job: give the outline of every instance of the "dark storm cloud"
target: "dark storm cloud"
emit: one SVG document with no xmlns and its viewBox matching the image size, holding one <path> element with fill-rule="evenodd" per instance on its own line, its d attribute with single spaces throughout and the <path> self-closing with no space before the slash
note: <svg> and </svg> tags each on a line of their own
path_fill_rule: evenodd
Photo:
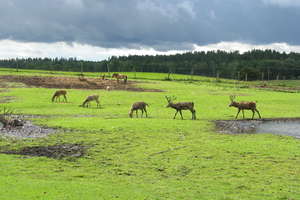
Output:
<svg viewBox="0 0 300 200">
<path fill-rule="evenodd" d="M 202 45 L 224 41 L 242 41 L 252 43 L 261 43 L 284 42 L 300 45 L 300 29 L 298 25 L 300 18 L 300 10 L 299 3 L 293 7 L 293 0 L 225 0 L 200 1 L 196 0 L 50 0 L 1 0 L 0 7 L 0 39 L 6 39 L 35 42 L 56 42 L 60 41 L 84 43 L 104 47 L 118 47 L 141 48 L 149 46 L 159 50 L 180 49 L 190 49 L 192 44 Z"/>
</svg>

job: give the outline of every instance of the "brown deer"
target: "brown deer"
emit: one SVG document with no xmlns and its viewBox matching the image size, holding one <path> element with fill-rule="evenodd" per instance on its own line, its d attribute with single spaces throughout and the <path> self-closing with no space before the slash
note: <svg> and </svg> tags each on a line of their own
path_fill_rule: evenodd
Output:
<svg viewBox="0 0 300 200">
<path fill-rule="evenodd" d="M 99 99 L 99 95 L 92 95 L 88 96 L 82 104 L 82 105 L 79 106 L 84 107 L 89 107 L 90 106 L 90 102 L 92 101 L 96 101 L 97 105 L 97 108 L 100 107 Z"/>
<path fill-rule="evenodd" d="M 141 110 L 142 114 L 141 115 L 142 118 L 143 116 L 144 111 L 146 115 L 146 117 L 148 117 L 147 114 L 146 106 L 150 107 L 149 106 L 147 103 L 143 102 L 135 102 L 132 106 L 130 111 L 129 114 L 129 118 L 130 116 L 132 119 L 133 115 L 132 117 L 134 111 L 136 111 L 136 116 L 138 119 L 138 110 Z"/>
<path fill-rule="evenodd" d="M 115 72 L 112 76 L 112 78 L 116 78 L 118 83 L 119 81 L 119 79 L 124 79 L 124 83 L 128 82 L 127 81 L 127 77 L 128 79 L 127 75 L 116 73 Z"/>
<path fill-rule="evenodd" d="M 173 118 L 174 119 L 175 119 L 178 112 L 180 113 L 181 117 L 181 119 L 183 119 L 182 112 L 182 110 L 190 110 L 190 111 L 192 114 L 192 120 L 196 120 L 196 110 L 194 108 L 194 103 L 192 102 L 183 102 L 173 103 L 173 100 L 177 100 L 176 99 L 175 97 L 171 98 L 172 97 L 165 96 L 166 100 L 167 98 L 168 104 L 166 107 L 170 107 L 177 110 L 176 111 L 176 112 Z"/>
<path fill-rule="evenodd" d="M 60 97 L 63 96 L 66 103 L 67 101 L 67 96 L 66 98 L 67 91 L 65 90 L 57 90 L 54 94 L 52 98 L 52 102 L 56 101 L 57 102 L 58 98 L 60 103 Z"/>
<path fill-rule="evenodd" d="M 230 96 L 231 104 L 230 103 L 229 107 L 234 107 L 238 108 L 238 113 L 237 111 L 236 119 L 237 119 L 240 112 L 241 110 L 243 114 L 243 118 L 245 118 L 244 114 L 244 110 L 251 110 L 253 114 L 252 117 L 253 120 L 254 116 L 254 115 L 256 111 L 259 116 L 260 119 L 261 117 L 261 116 L 259 112 L 256 107 L 256 102 L 238 102 L 234 101 L 235 97 L 236 96 L 232 95 Z"/>
</svg>

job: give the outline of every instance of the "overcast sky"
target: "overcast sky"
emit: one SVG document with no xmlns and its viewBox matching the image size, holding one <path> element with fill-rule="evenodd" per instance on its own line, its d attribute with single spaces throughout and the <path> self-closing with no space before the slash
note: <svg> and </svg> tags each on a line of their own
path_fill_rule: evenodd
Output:
<svg viewBox="0 0 300 200">
<path fill-rule="evenodd" d="M 88 60 L 101 60 L 113 55 L 146 54 L 170 54 L 194 50 L 239 50 L 243 52 L 255 48 L 265 49 L 269 48 L 281 51 L 295 51 L 300 52 L 300 0 L 171 0 L 0 0 L 0 58 L 23 57 L 75 57 Z"/>
</svg>

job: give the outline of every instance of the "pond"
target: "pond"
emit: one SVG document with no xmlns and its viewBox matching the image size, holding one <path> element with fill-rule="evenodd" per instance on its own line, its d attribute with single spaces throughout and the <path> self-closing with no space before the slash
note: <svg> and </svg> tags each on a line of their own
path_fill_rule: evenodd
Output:
<svg viewBox="0 0 300 200">
<path fill-rule="evenodd" d="M 249 120 L 219 120 L 215 121 L 218 131 L 224 133 L 237 134 L 241 134 L 245 133 L 247 134 L 270 133 L 280 135 L 286 135 L 295 137 L 300 139 L 300 118 L 281 118 L 275 119 L 277 118 L 273 119 L 269 119 Z"/>
</svg>

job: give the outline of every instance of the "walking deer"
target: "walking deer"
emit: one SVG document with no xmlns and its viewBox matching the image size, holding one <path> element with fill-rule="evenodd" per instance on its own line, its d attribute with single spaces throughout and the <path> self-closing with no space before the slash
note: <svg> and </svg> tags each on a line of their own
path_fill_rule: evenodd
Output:
<svg viewBox="0 0 300 200">
<path fill-rule="evenodd" d="M 252 117 L 253 120 L 254 116 L 254 115 L 256 111 L 259 116 L 260 119 L 261 117 L 261 116 L 259 112 L 256 107 L 256 102 L 238 102 L 234 101 L 235 97 L 236 96 L 232 95 L 230 96 L 231 104 L 230 103 L 229 107 L 234 107 L 238 108 L 238 113 L 237 111 L 236 119 L 237 119 L 240 112 L 241 110 L 243 114 L 243 118 L 245 118 L 244 115 L 244 110 L 251 110 L 253 114 Z"/>
<path fill-rule="evenodd" d="M 64 99 L 66 103 L 67 101 L 67 96 L 66 98 L 67 91 L 65 90 L 57 90 L 54 94 L 52 98 L 52 102 L 56 101 L 57 103 L 58 98 L 60 103 L 60 97 L 63 96 L 64 97 L 63 101 Z"/>
<path fill-rule="evenodd" d="M 92 101 L 96 101 L 97 105 L 97 108 L 100 107 L 99 99 L 99 95 L 92 95 L 88 96 L 82 104 L 81 107 L 89 107 L 90 106 L 90 102 Z"/>
<path fill-rule="evenodd" d="M 132 106 L 130 111 L 129 113 L 129 117 L 133 118 L 132 117 L 134 116 L 132 116 L 134 111 L 136 111 L 136 117 L 138 117 L 138 110 L 141 110 L 142 114 L 141 115 L 142 118 L 143 116 L 144 111 L 146 115 L 146 117 L 148 117 L 147 114 L 146 106 L 150 106 L 147 103 L 143 102 L 135 102 Z"/>
<path fill-rule="evenodd" d="M 127 81 L 127 77 L 128 79 L 127 75 L 116 73 L 115 72 L 112 76 L 112 78 L 116 78 L 118 83 L 119 81 L 119 79 L 124 79 L 124 83 L 128 82 Z"/>
<path fill-rule="evenodd" d="M 174 119 L 175 119 L 178 112 L 180 113 L 181 117 L 181 119 L 183 119 L 182 112 L 182 110 L 190 110 L 190 111 L 192 114 L 192 120 L 196 120 L 196 110 L 194 108 L 194 103 L 192 102 L 183 102 L 173 103 L 173 100 L 177 100 L 176 99 L 175 97 L 171 98 L 172 97 L 165 96 L 166 99 L 168 103 L 169 104 L 165 107 L 170 107 L 177 110 L 176 111 L 176 112 L 173 118 Z"/>
</svg>

